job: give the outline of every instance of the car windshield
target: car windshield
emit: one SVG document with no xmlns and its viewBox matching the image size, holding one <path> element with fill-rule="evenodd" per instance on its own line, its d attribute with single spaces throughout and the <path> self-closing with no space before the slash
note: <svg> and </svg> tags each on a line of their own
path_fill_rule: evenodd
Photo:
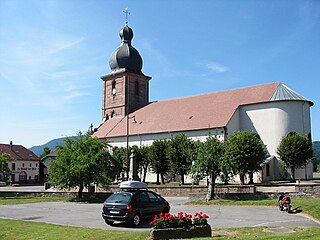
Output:
<svg viewBox="0 0 320 240">
<path fill-rule="evenodd" d="M 120 193 L 116 193 L 112 194 L 109 198 L 107 198 L 106 202 L 111 203 L 128 203 L 130 201 L 131 197 L 131 193 L 126 192 L 122 192 Z"/>
</svg>

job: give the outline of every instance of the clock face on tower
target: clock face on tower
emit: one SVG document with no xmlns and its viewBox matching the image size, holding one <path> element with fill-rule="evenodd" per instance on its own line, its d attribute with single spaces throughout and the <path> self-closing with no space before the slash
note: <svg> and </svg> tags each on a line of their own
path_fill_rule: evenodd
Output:
<svg viewBox="0 0 320 240">
<path fill-rule="evenodd" d="M 115 95 L 116 93 L 116 88 L 113 88 L 112 91 L 112 95 Z"/>
</svg>

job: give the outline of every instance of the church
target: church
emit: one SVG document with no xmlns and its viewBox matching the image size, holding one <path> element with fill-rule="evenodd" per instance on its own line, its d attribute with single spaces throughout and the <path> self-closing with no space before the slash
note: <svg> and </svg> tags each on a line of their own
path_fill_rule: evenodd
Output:
<svg viewBox="0 0 320 240">
<path fill-rule="evenodd" d="M 152 78 L 142 73 L 142 59 L 139 53 L 132 45 L 133 31 L 127 23 L 120 31 L 121 44 L 112 54 L 109 60 L 111 72 L 101 78 L 103 82 L 102 111 L 102 123 L 95 130 L 92 136 L 101 139 L 106 139 L 111 146 L 125 147 L 134 145 L 141 146 L 150 146 L 154 140 L 169 139 L 178 134 L 182 133 L 194 140 L 206 141 L 208 135 L 213 135 L 222 142 L 237 131 L 252 131 L 259 134 L 267 149 L 268 155 L 261 170 L 255 177 L 256 182 L 280 179 L 283 171 L 283 167 L 276 152 L 282 138 L 291 132 L 307 135 L 311 135 L 310 107 L 314 104 L 281 82 L 276 82 L 253 86 L 173 99 L 149 102 L 149 82 Z M 305 168 L 296 170 L 296 179 L 309 179 L 313 177 L 311 161 Z M 151 174 L 147 175 L 147 181 L 152 179 Z"/>
</svg>

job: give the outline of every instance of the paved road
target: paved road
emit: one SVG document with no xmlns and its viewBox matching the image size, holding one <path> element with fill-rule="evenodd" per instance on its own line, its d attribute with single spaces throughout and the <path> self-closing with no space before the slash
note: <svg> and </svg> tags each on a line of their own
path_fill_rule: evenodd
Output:
<svg viewBox="0 0 320 240">
<path fill-rule="evenodd" d="M 137 231 L 150 229 L 149 221 L 144 222 L 139 228 L 129 228 L 120 223 L 112 227 L 105 224 L 101 216 L 102 204 L 92 204 L 65 202 L 48 202 L 46 203 L 33 203 L 13 205 L 0 205 L 0 217 L 7 218 L 40 222 L 44 222 L 56 224 L 85 227 L 90 228 L 95 228 L 119 230 L 132 230 Z M 258 207 L 214 206 L 193 206 L 181 205 L 189 198 L 183 197 L 166 197 L 171 205 L 171 213 L 175 214 L 181 211 L 193 214 L 199 210 L 209 215 L 209 222 L 213 228 L 240 227 L 273 226 L 316 226 L 320 227 L 320 224 L 302 216 L 301 214 L 288 214 L 285 212 L 280 212 L 277 207 Z"/>
</svg>

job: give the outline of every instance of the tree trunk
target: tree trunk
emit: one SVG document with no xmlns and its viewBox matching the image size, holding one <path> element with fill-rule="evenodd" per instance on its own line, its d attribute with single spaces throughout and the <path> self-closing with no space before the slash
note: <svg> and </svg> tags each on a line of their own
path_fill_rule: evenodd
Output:
<svg viewBox="0 0 320 240">
<path fill-rule="evenodd" d="M 295 181 L 295 167 L 291 167 L 291 170 L 292 180 Z"/>
<path fill-rule="evenodd" d="M 223 175 L 224 179 L 223 178 L 224 182 L 224 185 L 228 185 L 229 183 L 229 178 L 228 174 L 230 173 L 224 172 L 223 171 Z"/>
<path fill-rule="evenodd" d="M 147 169 L 148 168 L 144 169 L 143 174 L 143 181 L 144 183 L 146 179 Z"/>
<path fill-rule="evenodd" d="M 244 185 L 244 179 L 245 175 L 242 173 L 239 174 L 240 180 L 240 185 Z"/>
<path fill-rule="evenodd" d="M 79 199 L 82 199 L 84 186 L 83 183 L 83 181 L 81 180 L 79 185 L 78 196 Z"/>
<path fill-rule="evenodd" d="M 249 173 L 249 177 L 250 179 L 248 184 L 254 184 L 253 179 L 253 171 L 250 171 Z"/>
<path fill-rule="evenodd" d="M 164 174 L 162 172 L 161 175 L 161 183 L 164 184 L 165 184 L 164 178 Z"/>
<path fill-rule="evenodd" d="M 211 175 L 208 180 L 208 189 L 206 197 L 206 201 L 209 201 L 214 199 L 214 194 L 215 194 L 214 190 L 215 186 L 215 179 L 216 177 L 212 175 Z"/>
<path fill-rule="evenodd" d="M 161 174 L 157 173 L 157 177 L 156 184 L 159 185 L 160 184 L 159 179 L 159 175 Z"/>
<path fill-rule="evenodd" d="M 181 184 L 184 185 L 184 174 L 181 174 Z"/>
</svg>

